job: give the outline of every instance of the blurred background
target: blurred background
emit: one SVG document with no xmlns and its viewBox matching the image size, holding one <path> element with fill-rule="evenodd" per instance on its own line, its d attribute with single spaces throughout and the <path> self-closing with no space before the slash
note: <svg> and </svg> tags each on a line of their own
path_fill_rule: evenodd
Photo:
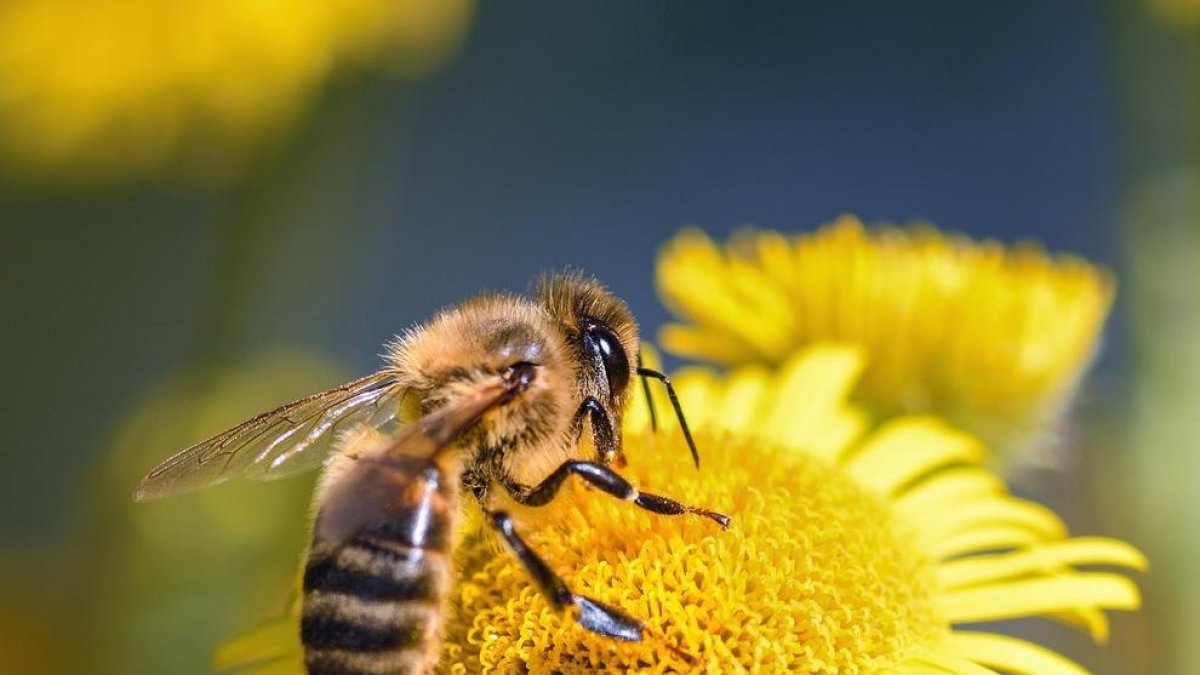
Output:
<svg viewBox="0 0 1200 675">
<path fill-rule="evenodd" d="M 625 299 L 650 331 L 668 318 L 652 292 L 656 248 L 686 224 L 722 237 L 745 223 L 799 232 L 851 211 L 870 221 L 925 221 L 982 238 L 1039 240 L 1054 252 L 1076 252 L 1116 270 L 1121 286 L 1103 352 L 1080 401 L 1078 434 L 1062 462 L 1018 474 L 1018 491 L 1056 507 L 1076 533 L 1125 537 L 1150 553 L 1144 612 L 1118 617 L 1107 648 L 1043 622 L 1019 627 L 1101 674 L 1200 672 L 1200 489 L 1200 145 L 1200 4 L 1194 0 L 842 3 L 607 2 L 603 3 L 320 0 L 311 3 L 155 0 L 0 0 L 0 277 L 3 464 L 0 470 L 0 673 L 209 673 L 215 644 L 284 608 L 303 533 L 310 479 L 229 488 L 136 507 L 128 497 L 139 475 L 166 454 L 263 408 L 375 369 L 383 341 L 443 305 L 488 287 L 521 290 L 541 270 L 573 264 L 597 275 Z"/>
</svg>

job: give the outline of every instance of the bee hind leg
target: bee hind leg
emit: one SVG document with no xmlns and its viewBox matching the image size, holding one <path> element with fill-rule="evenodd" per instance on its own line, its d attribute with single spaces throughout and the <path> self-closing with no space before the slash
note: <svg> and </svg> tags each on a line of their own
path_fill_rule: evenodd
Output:
<svg viewBox="0 0 1200 675">
<path fill-rule="evenodd" d="M 506 545 L 531 575 L 541 591 L 555 609 L 561 611 L 574 607 L 575 620 L 585 629 L 603 636 L 630 642 L 642 642 L 644 626 L 641 622 L 617 609 L 592 598 L 572 593 L 565 583 L 517 534 L 510 516 L 502 511 L 488 512 L 489 520 L 504 540 Z"/>
</svg>

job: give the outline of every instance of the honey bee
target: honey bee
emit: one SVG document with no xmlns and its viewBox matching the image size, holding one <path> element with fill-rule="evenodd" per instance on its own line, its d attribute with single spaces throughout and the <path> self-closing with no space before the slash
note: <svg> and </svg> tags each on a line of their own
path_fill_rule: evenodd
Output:
<svg viewBox="0 0 1200 675">
<path fill-rule="evenodd" d="M 314 524 L 303 577 L 301 636 L 309 675 L 428 673 L 436 665 L 453 572 L 451 562 L 460 505 L 476 505 L 555 610 L 569 615 L 586 630 L 621 641 L 642 641 L 644 624 L 619 609 L 574 592 L 523 540 L 499 501 L 502 495 L 534 508 L 549 503 L 567 478 L 574 475 L 600 491 L 658 515 L 700 515 L 728 528 L 728 516 L 637 489 L 613 469 L 624 464 L 620 423 L 635 377 L 663 382 L 697 468 L 699 457 L 669 378 L 641 365 L 637 324 L 626 305 L 595 281 L 571 272 L 543 276 L 530 297 L 487 293 L 441 312 L 426 324 L 410 329 L 388 347 L 382 371 L 266 412 L 184 450 L 153 468 L 140 482 L 134 498 L 150 500 L 238 478 L 269 480 L 326 465 L 314 496 Z M 589 430 L 593 448 L 581 441 Z"/>
</svg>

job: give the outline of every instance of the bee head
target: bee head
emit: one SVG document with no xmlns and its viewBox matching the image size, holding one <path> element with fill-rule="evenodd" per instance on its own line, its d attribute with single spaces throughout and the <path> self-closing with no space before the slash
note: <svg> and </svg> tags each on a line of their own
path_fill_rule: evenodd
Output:
<svg viewBox="0 0 1200 675">
<path fill-rule="evenodd" d="M 581 397 L 593 396 L 605 405 L 611 415 L 618 421 L 628 396 L 630 383 L 636 375 L 636 357 L 638 350 L 638 331 L 636 322 L 625 303 L 610 293 L 598 282 L 575 272 L 549 274 L 540 280 L 536 290 L 536 298 L 547 310 L 563 332 L 577 368 L 577 379 Z"/>
</svg>

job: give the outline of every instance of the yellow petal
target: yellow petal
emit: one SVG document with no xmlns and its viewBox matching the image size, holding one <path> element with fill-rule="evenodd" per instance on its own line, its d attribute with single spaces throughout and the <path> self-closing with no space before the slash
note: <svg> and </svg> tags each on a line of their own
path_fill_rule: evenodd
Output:
<svg viewBox="0 0 1200 675">
<path fill-rule="evenodd" d="M 1039 505 L 1019 499 L 993 497 L 964 503 L 951 510 L 939 513 L 913 524 L 921 535 L 929 541 L 942 541 L 956 534 L 972 532 L 991 525 L 1009 525 L 1026 529 L 1041 539 L 1051 539 L 1065 536 L 1066 532 L 1064 525 L 1052 511 Z"/>
<path fill-rule="evenodd" d="M 227 642 L 220 648 L 215 657 L 215 666 L 220 669 L 257 663 L 295 654 L 299 647 L 299 637 L 295 622 L 285 619 L 265 623 Z"/>
<path fill-rule="evenodd" d="M 1109 623 L 1105 614 L 1100 610 L 1094 607 L 1079 607 L 1061 612 L 1049 613 L 1044 616 L 1049 619 L 1064 624 L 1068 626 L 1085 630 L 1097 645 L 1107 642 L 1109 635 Z"/>
<path fill-rule="evenodd" d="M 708 369 L 688 368 L 673 376 L 680 402 L 686 411 L 691 429 L 733 433 L 762 440 L 781 449 L 801 450 L 831 461 L 836 460 L 867 428 L 869 421 L 865 412 L 845 402 L 864 365 L 859 349 L 842 345 L 818 345 L 800 352 L 776 374 L 761 366 L 748 366 L 737 369 L 723 379 Z M 636 393 L 626 420 L 627 432 L 647 429 L 649 419 L 642 394 Z M 659 400 L 656 408 L 661 418 L 669 408 Z"/>
<path fill-rule="evenodd" d="M 265 664 L 255 667 L 250 670 L 245 672 L 244 675 L 306 675 L 307 672 L 302 658 L 296 655 L 280 658 Z"/>
<path fill-rule="evenodd" d="M 775 393 L 771 399 L 762 426 L 762 432 L 768 438 L 788 447 L 800 447 L 826 459 L 835 458 L 860 430 L 861 417 L 846 406 L 845 400 L 865 364 L 860 351 L 852 347 L 837 345 L 820 345 L 799 354 L 782 367 Z M 825 433 L 832 428 L 839 432 L 830 436 Z M 753 434 L 755 430 L 743 430 Z"/>
<path fill-rule="evenodd" d="M 895 672 L 899 675 L 945 675 L 951 671 L 945 669 L 931 664 L 918 662 L 910 662 Z"/>
<path fill-rule="evenodd" d="M 938 570 L 938 578 L 942 588 L 951 589 L 1004 580 L 1029 574 L 1061 571 L 1062 567 L 1078 565 L 1109 565 L 1144 570 L 1146 566 L 1146 559 L 1137 549 L 1121 541 L 1098 538 L 1078 538 L 1069 540 L 1052 542 L 1047 544 L 1009 553 L 960 559 L 943 563 Z"/>
<path fill-rule="evenodd" d="M 727 258 L 703 232 L 693 229 L 685 232 L 667 247 L 671 252 L 663 252 L 671 262 L 660 266 L 656 277 L 662 296 L 677 313 L 698 323 L 722 325 L 721 335 L 743 345 L 760 360 L 777 361 L 788 354 L 790 343 L 789 319 L 791 308 L 786 296 L 759 271 L 743 262 Z M 660 338 L 665 346 L 672 349 L 673 339 L 663 333 Z M 738 317 L 737 321 L 727 321 L 731 317 Z"/>
<path fill-rule="evenodd" d="M 927 478 L 900 492 L 893 501 L 895 508 L 903 517 L 918 518 L 926 514 L 937 513 L 958 504 L 963 500 L 1000 495 L 1006 490 L 1003 483 L 996 475 L 977 466 L 962 466 L 949 468 L 935 473 Z"/>
<path fill-rule="evenodd" d="M 1136 609 L 1141 601 L 1136 585 L 1126 577 L 1105 573 L 1077 573 L 1057 577 L 1022 580 L 948 592 L 939 597 L 939 606 L 950 622 L 970 622 L 1000 620 L 1056 612 L 1076 606 L 1095 606 L 1113 609 Z"/>
<path fill-rule="evenodd" d="M 765 367 L 746 367 L 734 371 L 726 381 L 719 405 L 720 414 L 713 420 L 716 427 L 722 430 L 735 432 L 752 428 L 758 424 L 763 408 L 769 404 L 768 393 L 770 381 L 770 374 Z"/>
<path fill-rule="evenodd" d="M 966 659 L 955 655 L 931 649 L 920 655 L 917 661 L 956 675 L 999 675 L 995 671 Z"/>
<path fill-rule="evenodd" d="M 875 489 L 888 496 L 915 479 L 940 467 L 955 463 L 979 461 L 986 453 L 978 441 L 969 436 L 953 430 L 937 419 L 923 416 L 906 416 L 887 423 L 846 463 L 846 469 L 865 486 Z"/>
<path fill-rule="evenodd" d="M 668 324 L 659 331 L 659 340 L 667 351 L 683 356 L 699 360 L 718 362 L 737 362 L 738 356 L 752 349 L 744 341 L 725 333 L 716 334 L 698 330 L 682 324 Z"/>
<path fill-rule="evenodd" d="M 1042 542 L 1042 537 L 1027 528 L 1009 524 L 996 524 L 963 532 L 929 543 L 930 554 L 936 559 L 942 560 L 966 554 L 982 551 L 1015 548 Z"/>
<path fill-rule="evenodd" d="M 1087 671 L 1063 657 L 1040 646 L 1018 639 L 1001 635 L 955 631 L 948 636 L 944 644 L 945 648 L 959 656 L 1018 675 L 1087 675 Z"/>
</svg>

